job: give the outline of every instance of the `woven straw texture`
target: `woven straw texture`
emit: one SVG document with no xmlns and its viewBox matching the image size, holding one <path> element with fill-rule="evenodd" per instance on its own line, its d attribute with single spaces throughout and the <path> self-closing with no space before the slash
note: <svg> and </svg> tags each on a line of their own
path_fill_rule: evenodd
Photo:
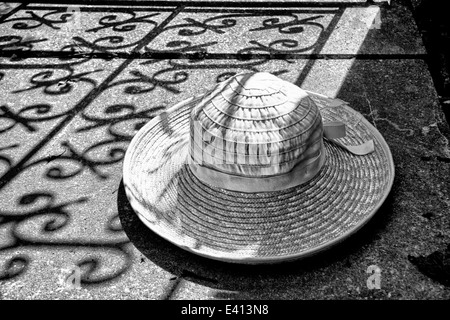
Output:
<svg viewBox="0 0 450 320">
<path fill-rule="evenodd" d="M 189 169 L 190 127 L 190 116 L 193 109 L 204 97 L 196 97 L 182 102 L 151 121 L 139 131 L 131 143 L 124 160 L 124 185 L 130 203 L 142 221 L 153 231 L 176 245 L 200 255 L 219 260 L 242 263 L 269 263 L 295 259 L 307 256 L 327 248 L 339 242 L 357 230 L 370 219 L 385 199 L 391 188 L 394 176 L 394 168 L 391 154 L 385 141 L 376 129 L 356 111 L 344 104 L 336 106 L 333 100 L 317 94 L 308 93 L 320 110 L 323 122 L 342 121 L 347 125 L 347 136 L 338 140 L 346 145 L 357 145 L 373 138 L 376 152 L 363 156 L 356 156 L 325 139 L 326 160 L 319 174 L 305 184 L 281 191 L 253 193 L 244 193 L 226 190 L 207 185 L 196 178 Z"/>
<path fill-rule="evenodd" d="M 192 148 L 191 153 L 194 161 L 210 168 L 230 174 L 251 177 L 270 176 L 289 172 L 295 166 L 301 162 L 306 162 L 319 154 L 321 149 L 322 131 L 321 118 L 317 107 L 304 90 L 269 73 L 254 73 L 240 74 L 221 83 L 203 98 L 193 110 L 191 125 Z M 262 156 L 268 154 L 272 157 Z"/>
</svg>

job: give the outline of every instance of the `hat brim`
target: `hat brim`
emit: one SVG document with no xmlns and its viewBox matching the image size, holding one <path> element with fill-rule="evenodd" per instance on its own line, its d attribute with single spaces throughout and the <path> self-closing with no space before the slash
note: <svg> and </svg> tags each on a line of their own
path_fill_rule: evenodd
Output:
<svg viewBox="0 0 450 320">
<path fill-rule="evenodd" d="M 346 137 L 338 140 L 347 145 L 359 145 L 372 138 L 376 150 L 368 155 L 357 156 L 325 139 L 326 160 L 319 174 L 307 183 L 281 191 L 250 193 L 231 191 L 205 184 L 195 177 L 188 166 L 190 112 L 201 97 L 194 97 L 178 104 L 151 120 L 135 135 L 128 148 L 124 159 L 123 180 L 129 202 L 143 223 L 158 235 L 184 249 L 205 257 L 228 262 L 243 263 L 272 263 L 304 258 L 337 244 L 361 228 L 376 212 L 389 194 L 394 178 L 394 165 L 390 150 L 382 135 L 359 113 L 344 103 L 336 104 L 336 100 L 308 92 L 319 107 L 324 122 L 339 121 L 346 123 Z"/>
</svg>

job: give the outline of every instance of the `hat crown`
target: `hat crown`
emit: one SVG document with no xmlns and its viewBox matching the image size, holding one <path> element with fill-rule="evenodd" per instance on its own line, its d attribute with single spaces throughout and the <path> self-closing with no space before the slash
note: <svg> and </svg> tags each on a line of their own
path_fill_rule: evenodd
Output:
<svg viewBox="0 0 450 320">
<path fill-rule="evenodd" d="M 323 132 L 321 116 L 317 106 L 304 90 L 269 73 L 263 72 L 239 74 L 219 84 L 208 93 L 204 97 L 194 108 L 191 115 L 191 156 L 196 163 L 209 168 L 229 174 L 250 177 L 259 177 L 283 174 L 288 172 L 299 163 L 318 157 L 322 149 L 322 138 Z"/>
</svg>

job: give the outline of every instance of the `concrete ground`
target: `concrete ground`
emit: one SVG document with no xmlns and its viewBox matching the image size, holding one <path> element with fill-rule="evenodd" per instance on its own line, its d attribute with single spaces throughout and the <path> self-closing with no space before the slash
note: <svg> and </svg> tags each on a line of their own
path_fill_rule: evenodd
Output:
<svg viewBox="0 0 450 320">
<path fill-rule="evenodd" d="M 272 1 L 223 1 L 216 5 L 208 1 L 109 1 L 80 1 L 80 5 L 70 6 L 45 1 L 27 4 L 1 3 L 0 11 L 0 299 L 450 299 L 449 246 L 450 242 L 449 195 L 450 131 L 439 105 L 436 91 L 426 64 L 427 55 L 412 14 L 413 6 L 406 0 L 388 2 L 344 1 Z M 121 182 L 123 156 L 132 136 L 152 117 L 179 101 L 199 93 L 233 74 L 246 70 L 271 72 L 306 89 L 346 100 L 359 111 L 383 134 L 393 153 L 396 175 L 392 193 L 374 218 L 358 233 L 329 251 L 306 260 L 270 266 L 241 266 L 211 261 L 190 254 L 168 243 L 151 232 L 139 221 L 127 202 Z M 377 266 L 381 271 L 380 289 L 368 287 L 369 266 Z"/>
</svg>

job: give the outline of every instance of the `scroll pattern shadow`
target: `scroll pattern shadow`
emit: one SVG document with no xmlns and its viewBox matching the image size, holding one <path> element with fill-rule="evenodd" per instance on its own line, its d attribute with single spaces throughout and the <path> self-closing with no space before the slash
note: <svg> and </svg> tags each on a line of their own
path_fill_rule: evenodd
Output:
<svg viewBox="0 0 450 320">
<path fill-rule="evenodd" d="M 7 231 L 0 243 L 0 280 L 10 280 L 22 276 L 30 276 L 27 271 L 35 258 L 29 250 L 66 250 L 68 255 L 71 250 L 82 248 L 93 252 L 87 257 L 74 262 L 83 270 L 82 285 L 97 284 L 114 280 L 129 270 L 134 257 L 127 248 L 129 241 L 116 235 L 123 231 L 117 214 L 107 217 L 101 234 L 76 240 L 62 240 L 52 235 L 72 229 L 78 206 L 96 206 L 96 197 L 75 192 L 74 199 L 65 199 L 64 194 L 42 189 L 38 183 L 16 191 L 10 200 L 7 190 L 24 176 L 30 175 L 48 185 L 64 182 L 66 187 L 72 185 L 88 173 L 91 180 L 100 181 L 117 191 L 117 181 L 114 177 L 113 168 L 120 167 L 129 141 L 144 124 L 169 106 L 165 103 L 151 107 L 134 104 L 134 97 L 149 97 L 157 101 L 161 92 L 179 98 L 187 94 L 183 88 L 192 84 L 192 75 L 199 72 L 214 73 L 214 81 L 219 82 L 242 71 L 263 71 L 274 58 L 283 61 L 285 66 L 271 71 L 278 76 L 287 73 L 296 60 L 311 54 L 318 54 L 344 11 L 342 6 L 323 9 L 305 8 L 274 9 L 270 7 L 228 8 L 206 8 L 179 4 L 168 6 L 127 7 L 119 6 L 79 6 L 81 17 L 89 17 L 78 28 L 73 28 L 74 14 L 67 5 L 33 5 L 21 6 L 0 16 L 0 84 L 11 100 L 0 101 L 0 201 L 14 204 L 0 208 L 0 228 Z M 124 262 L 115 270 L 102 272 L 102 262 L 97 249 L 116 252 Z M 240 43 L 232 47 L 223 47 L 222 42 L 243 25 L 244 21 L 252 21 Z M 119 93 L 117 101 L 98 108 L 98 102 L 111 93 Z M 31 238 L 20 230 L 33 221 L 39 221 L 33 228 L 37 237 Z M 314 63 L 314 59 L 310 59 L 297 82 L 301 83 Z M 193 271 L 173 270 L 173 263 L 168 268 L 182 276 L 192 277 Z M 81 148 L 75 139 L 76 135 L 84 135 L 84 143 Z M 15 73 L 20 74 L 13 86 L 9 82 Z M 71 130 L 71 138 L 64 135 L 65 130 Z M 269 38 L 262 38 L 260 34 L 271 34 Z M 36 174 L 43 167 L 42 175 Z M 195 259 L 195 268 L 200 266 Z M 50 148 L 51 152 L 41 152 Z"/>
</svg>

